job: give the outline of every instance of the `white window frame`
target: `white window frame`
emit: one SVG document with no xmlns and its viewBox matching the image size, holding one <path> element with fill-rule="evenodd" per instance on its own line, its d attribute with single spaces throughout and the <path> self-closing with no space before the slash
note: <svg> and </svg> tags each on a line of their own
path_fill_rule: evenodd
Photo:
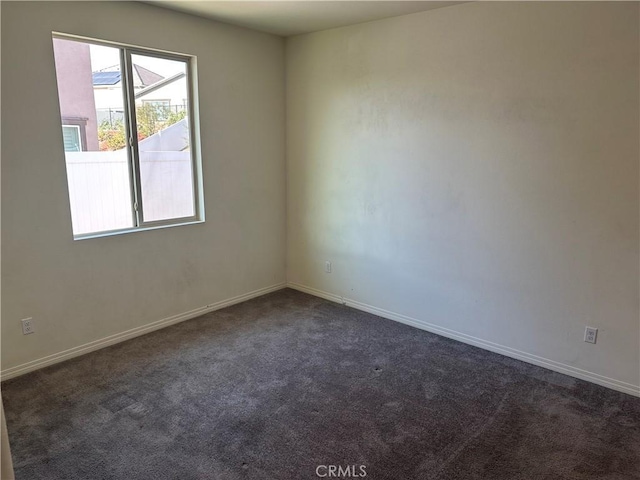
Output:
<svg viewBox="0 0 640 480">
<path fill-rule="evenodd" d="M 197 93 L 196 56 L 141 47 L 115 42 L 90 38 L 61 32 L 52 32 L 53 38 L 76 41 L 120 49 L 120 62 L 123 73 L 122 77 L 125 132 L 130 181 L 133 227 L 74 235 L 74 240 L 86 239 L 161 228 L 201 223 L 205 222 L 204 209 L 203 180 Z M 152 221 L 144 221 L 144 210 L 140 172 L 140 160 L 138 148 L 137 128 L 135 114 L 135 91 L 134 87 L 131 56 L 136 54 L 164 59 L 186 62 L 186 80 L 188 95 L 187 107 L 188 111 L 194 203 L 194 216 Z"/>
<path fill-rule="evenodd" d="M 77 136 L 79 144 L 80 149 L 79 152 L 82 152 L 84 148 L 82 137 L 81 127 L 79 125 L 75 125 L 62 123 L 62 128 L 64 132 L 64 128 L 74 128 L 77 132 Z M 63 135 L 63 140 L 64 138 L 64 133 Z M 67 150 L 64 151 L 67 152 Z"/>
</svg>

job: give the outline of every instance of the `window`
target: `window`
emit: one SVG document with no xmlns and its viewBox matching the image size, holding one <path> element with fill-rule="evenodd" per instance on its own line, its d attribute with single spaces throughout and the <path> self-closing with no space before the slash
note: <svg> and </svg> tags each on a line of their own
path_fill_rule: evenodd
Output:
<svg viewBox="0 0 640 480">
<path fill-rule="evenodd" d="M 62 127 L 65 153 L 67 151 L 81 151 L 86 150 L 86 126 L 88 118 L 78 117 L 72 117 L 66 116 L 62 118 Z"/>
<path fill-rule="evenodd" d="M 64 146 L 64 152 L 78 152 L 83 150 L 81 140 L 80 131 L 80 127 L 75 125 L 62 125 Z"/>
<path fill-rule="evenodd" d="M 203 221 L 203 204 L 198 144 L 197 120 L 194 115 L 193 56 L 163 52 L 58 34 L 53 34 L 53 42 L 63 139 L 74 239 Z"/>
</svg>

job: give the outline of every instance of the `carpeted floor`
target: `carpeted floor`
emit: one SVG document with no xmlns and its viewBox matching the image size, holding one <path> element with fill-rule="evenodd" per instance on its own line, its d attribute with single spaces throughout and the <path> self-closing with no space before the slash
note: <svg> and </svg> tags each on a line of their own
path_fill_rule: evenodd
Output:
<svg viewBox="0 0 640 480">
<path fill-rule="evenodd" d="M 2 390 L 18 480 L 55 479 L 68 480 L 311 479 L 346 473 L 372 479 L 507 480 L 640 479 L 640 399 L 584 382 L 298 292 L 286 289 L 3 383 Z"/>
</svg>

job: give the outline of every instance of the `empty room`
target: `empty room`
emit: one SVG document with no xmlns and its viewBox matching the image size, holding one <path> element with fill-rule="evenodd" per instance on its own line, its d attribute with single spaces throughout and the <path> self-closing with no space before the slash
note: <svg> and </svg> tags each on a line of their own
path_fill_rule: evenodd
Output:
<svg viewBox="0 0 640 480">
<path fill-rule="evenodd" d="M 524 1 L 5 1 L 1 1 L 1 312 L 2 480 L 197 480 L 368 478 L 374 480 L 640 480 L 640 2 Z"/>
</svg>

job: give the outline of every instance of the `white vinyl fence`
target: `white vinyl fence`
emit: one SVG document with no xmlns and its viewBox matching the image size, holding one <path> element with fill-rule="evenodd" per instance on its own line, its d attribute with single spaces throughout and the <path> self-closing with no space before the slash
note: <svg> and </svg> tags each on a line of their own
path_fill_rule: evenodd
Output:
<svg viewBox="0 0 640 480">
<path fill-rule="evenodd" d="M 126 149 L 116 151 L 102 152 L 66 152 L 66 160 L 68 183 L 74 234 L 77 235 L 132 227 L 133 223 L 130 179 Z M 143 194 L 143 202 L 146 221 L 192 216 L 194 212 L 193 198 L 192 169 L 189 151 L 151 152 L 140 152 L 141 183 Z"/>
</svg>

